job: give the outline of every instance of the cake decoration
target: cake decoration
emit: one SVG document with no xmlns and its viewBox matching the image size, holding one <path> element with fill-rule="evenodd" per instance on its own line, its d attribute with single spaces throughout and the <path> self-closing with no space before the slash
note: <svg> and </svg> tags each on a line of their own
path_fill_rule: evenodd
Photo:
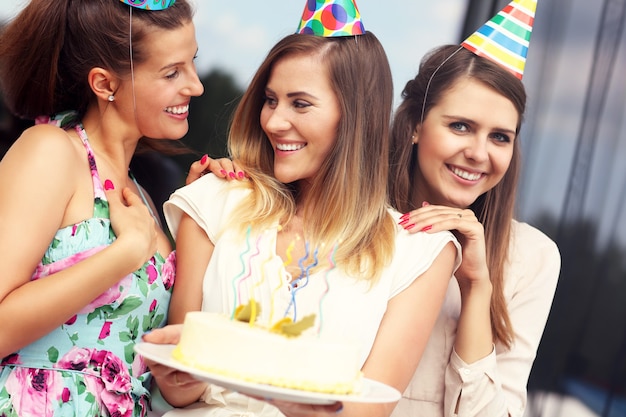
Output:
<svg viewBox="0 0 626 417">
<path fill-rule="evenodd" d="M 286 259 L 283 263 L 283 268 L 285 268 L 292 263 L 292 253 L 295 246 L 295 242 L 293 239 L 288 246 L 286 250 Z M 271 297 L 272 301 L 275 299 L 277 292 L 283 287 L 283 282 L 282 278 L 279 273 L 278 285 L 273 289 Z M 275 309 L 273 301 L 271 306 L 269 319 L 272 323 Z M 295 239 L 300 239 L 297 235 Z"/>
<path fill-rule="evenodd" d="M 252 263 L 254 258 L 260 254 L 260 249 L 259 245 L 262 235 L 259 235 L 256 241 L 255 250 L 248 259 L 247 268 L 247 274 L 240 279 L 239 280 L 237 286 L 237 290 L 238 298 L 241 299 L 242 297 L 242 292 L 241 288 L 245 281 L 249 279 L 252 275 Z M 246 271 L 245 265 L 242 273 Z"/>
<path fill-rule="evenodd" d="M 361 371 L 362 349 L 361 343 L 322 333 L 322 306 L 330 286 L 330 275 L 336 267 L 335 256 L 338 245 L 329 250 L 323 244 L 314 250 L 309 242 L 304 243 L 305 255 L 294 261 L 293 253 L 298 237 L 288 245 L 283 261 L 272 251 L 260 251 L 254 246 L 265 248 L 273 242 L 275 248 L 275 233 L 260 233 L 255 245 L 248 229 L 245 248 L 240 257 L 242 270 L 231 282 L 236 305 L 232 312 L 191 312 L 186 315 L 180 340 L 172 352 L 172 359 L 202 371 L 255 383 L 307 391 L 340 394 L 359 393 L 363 376 Z M 288 303 L 294 314 L 268 318 L 265 309 L 273 309 L 275 304 L 281 308 Z M 297 291 L 303 291 L 299 297 L 306 297 L 308 306 L 304 313 L 297 314 Z M 298 262 L 298 280 L 293 281 L 285 269 L 293 262 Z M 312 272 L 320 267 L 319 260 L 328 257 L 328 266 L 312 277 Z M 294 283 L 290 293 L 286 293 L 285 286 Z M 259 292 L 254 290 L 261 282 L 265 282 Z M 269 265 L 265 252 L 274 261 Z M 266 296 L 259 302 L 255 295 Z M 319 311 L 309 311 L 316 306 Z M 272 294 L 263 294 L 269 289 Z M 260 239 L 270 239 L 262 243 Z M 279 286 L 273 285 L 276 280 Z"/>
<path fill-rule="evenodd" d="M 324 275 L 325 288 L 320 298 L 319 303 L 319 307 L 318 334 L 322 331 L 324 320 L 322 312 L 323 303 L 328 293 L 330 287 L 329 282 L 329 277 L 330 273 L 334 270 L 336 266 L 335 257 L 337 250 L 339 244 L 335 244 L 332 251 L 329 252 L 328 256 L 328 260 L 329 266 Z"/>
<path fill-rule="evenodd" d="M 297 337 L 305 330 L 314 326 L 316 314 L 310 314 L 297 321 L 292 320 L 290 317 L 285 317 L 273 324 L 268 330 L 274 333 L 280 334 L 287 337 Z M 251 327 L 256 325 L 256 321 L 261 311 L 261 306 L 253 297 L 246 305 L 238 305 L 235 311 L 234 320 L 241 322 L 248 323 Z"/>
<path fill-rule="evenodd" d="M 250 225 L 246 230 L 244 250 L 238 255 L 241 269 L 231 281 L 233 298 L 230 318 L 254 324 L 261 313 L 260 304 L 253 299 L 259 288 L 264 283 L 271 286 L 271 293 L 265 307 L 270 313 L 263 318 L 265 329 L 279 328 L 278 333 L 289 335 L 297 334 L 306 329 L 317 326 L 315 333 L 319 335 L 323 324 L 322 305 L 330 287 L 329 276 L 336 267 L 335 256 L 339 244 L 334 245 L 332 249 L 327 251 L 325 243 L 313 249 L 308 241 L 304 241 L 304 255 L 295 261 L 293 251 L 301 238 L 298 234 L 289 244 L 279 268 L 273 271 L 268 266 L 272 261 L 276 269 L 276 254 L 272 251 L 261 251 L 261 247 L 276 247 L 276 233 L 261 231 L 255 239 L 252 234 L 252 228 Z M 305 317 L 301 320 L 297 301 L 299 292 L 308 288 L 312 273 L 320 264 L 320 252 L 328 256 L 328 266 L 319 279 L 323 285 L 317 284 L 314 290 L 319 294 L 318 311 L 312 315 L 320 320 Z M 285 269 L 293 263 L 297 263 L 299 271 L 295 279 Z M 286 287 L 289 291 L 283 305 L 280 301 L 286 295 L 280 293 Z M 276 315 L 276 307 L 283 309 L 281 316 Z M 309 319 L 311 324 L 303 326 Z M 265 238 L 270 242 L 261 242 Z M 278 231 L 282 231 L 279 225 Z"/>
<path fill-rule="evenodd" d="M 242 268 L 242 271 L 236 276 L 232 279 L 231 284 L 233 293 L 236 295 L 234 298 L 231 318 L 234 318 L 235 311 L 237 307 L 238 303 L 237 301 L 241 299 L 241 295 L 238 291 L 238 286 L 236 284 L 240 277 L 244 276 L 246 269 L 246 264 L 244 259 L 245 255 L 251 250 L 250 242 L 251 226 L 248 226 L 246 233 L 246 237 L 245 241 L 246 245 L 246 248 L 239 256 Z"/>
<path fill-rule="evenodd" d="M 301 335 L 303 331 L 314 326 L 315 320 L 315 314 L 311 314 L 304 317 L 298 321 L 293 322 L 291 318 L 287 317 L 284 318 L 275 323 L 270 329 L 270 331 L 283 335 L 287 337 L 297 337 Z"/>
<path fill-rule="evenodd" d="M 293 310 L 293 322 L 297 321 L 297 313 L 296 296 L 298 291 L 307 286 L 309 279 L 310 270 L 318 264 L 317 253 L 318 255 L 318 249 L 316 248 L 313 254 L 313 262 L 305 267 L 304 263 L 309 257 L 309 243 L 305 241 L 305 253 L 298 263 L 300 270 L 300 275 L 290 283 L 291 293 L 291 300 L 284 314 L 289 314 L 290 310 Z"/>
<path fill-rule="evenodd" d="M 251 326 L 255 324 L 258 313 L 260 313 L 260 307 L 254 298 L 249 300 L 248 304 L 242 305 L 238 305 L 235 311 L 234 315 L 234 319 L 243 322 L 248 322 Z"/>
</svg>

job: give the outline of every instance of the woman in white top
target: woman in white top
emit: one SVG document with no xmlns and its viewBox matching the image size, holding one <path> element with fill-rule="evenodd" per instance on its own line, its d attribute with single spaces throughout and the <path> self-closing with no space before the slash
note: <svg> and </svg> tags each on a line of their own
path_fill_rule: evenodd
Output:
<svg viewBox="0 0 626 417">
<path fill-rule="evenodd" d="M 230 154 L 249 176 L 249 181 L 224 181 L 209 173 L 173 194 L 165 207 L 166 218 L 177 242 L 177 279 L 170 307 L 169 323 L 182 323 L 185 313 L 198 310 L 231 314 L 234 305 L 245 304 L 252 298 L 261 303 L 260 321 L 273 324 L 283 312 L 295 319 L 314 313 L 318 324 L 324 318 L 323 334 L 337 340 L 357 340 L 364 349 L 360 358 L 364 375 L 403 391 L 414 373 L 442 303 L 458 259 L 456 241 L 450 232 L 411 234 L 399 227 L 400 214 L 387 205 L 388 136 L 392 99 L 391 73 L 384 50 L 374 35 L 368 32 L 359 35 L 329 38 L 302 34 L 289 35 L 272 48 L 241 100 L 234 116 L 229 137 Z M 261 401 L 195 381 L 188 375 L 150 362 L 153 374 L 165 399 L 177 408 L 192 405 L 192 410 L 174 410 L 171 415 L 231 416 L 235 415 L 294 416 L 334 414 L 340 405 L 316 406 L 274 401 Z M 389 416 L 395 404 L 345 404 L 343 416 Z M 172 326 L 163 331 L 154 331 L 143 339 L 148 342 L 176 343 L 180 328 Z M 231 283 L 240 275 L 243 256 L 249 278 L 235 293 Z M 279 290 L 270 276 L 286 277 Z M 255 257 L 246 256 L 247 248 L 254 248 Z M 336 267 L 329 265 L 329 255 Z"/>
<path fill-rule="evenodd" d="M 393 205 L 404 214 L 402 225 L 411 232 L 453 230 L 462 245 L 463 261 L 450 284 L 443 307 L 416 373 L 392 416 L 452 416 L 518 417 L 523 415 L 526 402 L 526 385 L 551 305 L 560 269 L 560 256 L 555 243 L 537 229 L 513 219 L 514 203 L 520 160 L 519 132 L 525 107 L 526 95 L 522 82 L 502 67 L 457 45 L 439 47 L 425 57 L 415 78 L 407 83 L 403 93 L 403 100 L 394 117 L 392 132 L 390 191 Z"/>
</svg>

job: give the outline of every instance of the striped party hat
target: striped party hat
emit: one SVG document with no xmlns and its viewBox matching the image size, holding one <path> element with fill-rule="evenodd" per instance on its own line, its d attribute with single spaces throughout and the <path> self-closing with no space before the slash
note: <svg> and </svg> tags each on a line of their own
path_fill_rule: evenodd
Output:
<svg viewBox="0 0 626 417">
<path fill-rule="evenodd" d="M 461 43 L 462 46 L 478 55 L 491 60 L 504 67 L 520 79 L 523 75 L 535 14 L 537 0 L 513 0 L 489 21 Z"/>
<path fill-rule="evenodd" d="M 352 0 L 307 0 L 301 20 L 296 33 L 305 34 L 311 34 L 324 37 L 334 37 L 360 35 L 365 33 L 360 14 L 355 2 Z"/>
</svg>

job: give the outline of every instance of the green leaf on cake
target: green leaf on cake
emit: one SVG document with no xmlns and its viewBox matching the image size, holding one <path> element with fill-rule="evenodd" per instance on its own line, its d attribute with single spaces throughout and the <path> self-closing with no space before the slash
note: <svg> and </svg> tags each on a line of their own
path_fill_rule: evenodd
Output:
<svg viewBox="0 0 626 417">
<path fill-rule="evenodd" d="M 300 336 L 301 333 L 307 329 L 313 326 L 315 322 L 315 314 L 311 314 L 294 323 L 290 318 L 284 318 L 273 325 L 271 331 L 282 334 L 288 337 L 295 337 Z"/>
<path fill-rule="evenodd" d="M 290 317 L 286 317 L 274 323 L 269 330 L 271 332 L 280 334 L 287 337 L 295 337 L 300 336 L 303 331 L 314 326 L 315 322 L 315 314 L 306 316 L 294 323 Z M 254 324 L 261 311 L 261 306 L 254 299 L 250 299 L 247 305 L 240 304 L 236 308 L 234 314 L 234 319 L 246 323 Z"/>
<path fill-rule="evenodd" d="M 250 322 L 254 323 L 259 315 L 261 311 L 261 307 L 254 299 L 250 299 L 247 305 L 240 305 L 236 307 L 234 318 L 239 321 L 250 323 Z"/>
</svg>

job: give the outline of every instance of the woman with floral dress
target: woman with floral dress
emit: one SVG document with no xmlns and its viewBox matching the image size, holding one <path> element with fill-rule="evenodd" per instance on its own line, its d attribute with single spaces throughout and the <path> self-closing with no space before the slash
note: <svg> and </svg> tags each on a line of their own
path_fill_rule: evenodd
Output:
<svg viewBox="0 0 626 417">
<path fill-rule="evenodd" d="M 165 148 L 162 139 L 181 138 L 188 130 L 187 118 L 190 98 L 204 92 L 193 63 L 197 50 L 191 7 L 185 0 L 94 0 L 74 2 L 63 0 L 31 0 L 0 36 L 0 85 L 7 104 L 16 115 L 36 121 L 34 126 L 24 131 L 0 162 L 0 323 L 0 416 L 146 416 L 150 406 L 150 376 L 142 359 L 132 349 L 142 335 L 165 324 L 174 276 L 174 254 L 167 236 L 159 226 L 151 201 L 129 171 L 130 162 L 139 143 Z"/>
</svg>

